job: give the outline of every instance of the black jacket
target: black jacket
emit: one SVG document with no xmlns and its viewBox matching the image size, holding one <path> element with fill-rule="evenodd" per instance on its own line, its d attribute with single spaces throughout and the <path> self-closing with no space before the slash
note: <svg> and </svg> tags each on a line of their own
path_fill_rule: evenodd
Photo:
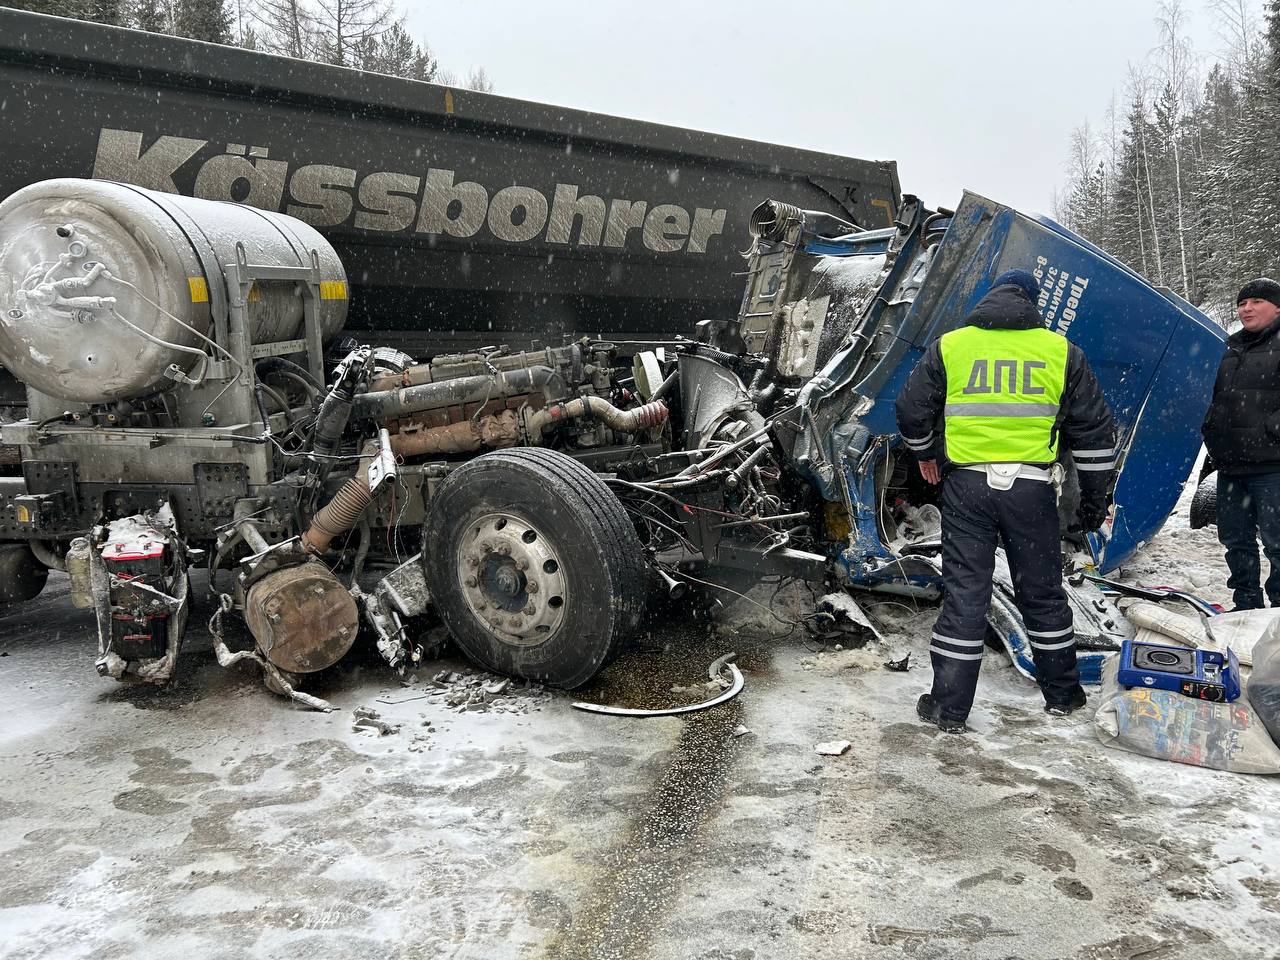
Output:
<svg viewBox="0 0 1280 960">
<path fill-rule="evenodd" d="M 1082 350 L 1074 344 L 1069 344 L 1065 388 L 1054 428 L 1066 449 L 1071 450 L 1077 467 L 1082 499 L 1098 501 L 1106 496 L 1114 472 L 1116 431 L 1110 410 Z M 920 460 L 937 459 L 947 466 L 943 436 L 946 378 L 939 338 L 930 344 L 897 398 L 896 414 L 901 438 Z M 1033 329 L 1044 325 L 1039 312 L 1020 287 L 1010 284 L 991 289 L 964 321 L 966 325 L 999 330 Z"/>
<path fill-rule="evenodd" d="M 1228 337 L 1226 353 L 1221 361 L 1213 392 L 1213 398 L 1202 427 L 1202 434 L 1212 462 L 1223 473 L 1254 473 L 1280 471 L 1280 335 L 1280 320 L 1253 334 L 1242 330 Z"/>
</svg>

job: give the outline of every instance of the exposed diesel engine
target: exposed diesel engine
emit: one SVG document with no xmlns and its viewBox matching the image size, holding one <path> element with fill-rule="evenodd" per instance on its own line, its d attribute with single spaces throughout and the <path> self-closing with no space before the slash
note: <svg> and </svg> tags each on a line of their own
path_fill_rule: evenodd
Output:
<svg viewBox="0 0 1280 960">
<path fill-rule="evenodd" d="M 220 601 L 213 625 L 220 661 L 258 660 L 272 689 L 295 695 L 302 678 L 339 661 L 366 626 L 389 664 L 402 669 L 424 653 L 408 622 L 431 609 L 473 659 L 510 674 L 572 687 L 592 677 L 634 629 L 651 588 L 682 592 L 672 548 L 694 547 L 673 514 L 670 490 L 714 499 L 695 508 L 709 538 L 736 522 L 782 533 L 800 517 L 782 509 L 764 421 L 742 382 L 764 363 L 689 341 L 621 351 L 618 344 L 585 340 L 520 353 L 500 349 L 436 356 L 421 364 L 399 351 L 338 342 L 349 294 L 343 266 L 319 233 L 290 217 L 99 181 L 59 180 L 27 187 L 0 205 L 0 360 L 27 385 L 30 417 L 2 428 L 12 475 L 4 483 L 1 555 L 13 601 L 38 593 L 47 566 L 70 572 L 75 602 L 97 613 L 101 675 L 161 683 L 173 676 L 190 606 L 189 567 L 202 565 Z M 224 613 L 240 612 L 254 638 L 254 650 L 233 653 L 222 641 Z M 688 419 L 675 443 L 668 420 L 674 407 Z"/>
<path fill-rule="evenodd" d="M 1104 573 L 1136 551 L 1171 511 L 1177 490 L 1143 478 L 1185 475 L 1199 443 L 1187 414 L 1212 378 L 1207 362 L 1222 334 L 1211 322 L 1056 225 L 967 193 L 957 211 L 930 210 L 908 196 L 892 228 L 863 231 L 828 215 L 766 201 L 752 219 L 744 298 L 737 316 L 706 318 L 688 336 L 640 343 L 584 339 L 518 352 L 497 348 L 422 357 L 342 338 L 349 292 L 343 264 L 317 232 L 291 217 L 102 181 L 52 180 L 26 187 L 0 204 L 0 362 L 26 384 L 28 417 L 0 427 L 0 603 L 36 596 L 52 567 L 69 572 L 75 603 L 95 611 L 101 675 L 162 683 L 173 677 L 191 608 L 190 569 L 203 567 L 216 603 L 210 626 L 219 663 L 256 660 L 272 690 L 321 706 L 299 688 L 306 677 L 339 662 L 363 634 L 395 670 L 420 662 L 441 626 L 474 662 L 509 675 L 571 688 L 587 682 L 619 652 L 651 598 L 705 588 L 727 597 L 727 570 L 936 599 L 940 580 L 936 486 L 923 481 L 897 435 L 892 409 L 899 385 L 928 344 L 967 313 L 1000 270 L 1034 263 L 1044 278 L 1043 315 L 1049 328 L 1087 348 L 1123 435 L 1113 523 L 1086 544 L 1092 566 Z M 1083 582 L 1069 589 L 1083 669 L 1097 670 L 1122 621 Z M 988 621 L 1022 671 L 1033 670 L 1011 583 L 999 583 Z M 1134 337 L 1111 322 L 1119 314 L 1140 317 L 1149 335 Z M 1065 461 L 1060 509 L 1070 512 L 1075 466 Z M 231 613 L 245 622 L 252 641 L 227 636 Z"/>
</svg>

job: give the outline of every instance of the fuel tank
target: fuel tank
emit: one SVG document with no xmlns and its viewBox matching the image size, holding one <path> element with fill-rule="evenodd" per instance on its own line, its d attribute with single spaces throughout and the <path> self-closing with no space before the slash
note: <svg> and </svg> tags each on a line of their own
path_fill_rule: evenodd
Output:
<svg viewBox="0 0 1280 960">
<path fill-rule="evenodd" d="M 207 338 L 213 338 L 211 303 L 217 303 L 223 268 L 236 260 L 238 246 L 249 264 L 292 267 L 309 266 L 314 255 L 323 276 L 318 316 L 326 340 L 342 329 L 347 309 L 345 268 L 329 243 L 310 226 L 292 217 L 239 204 L 172 195 L 106 180 L 53 179 L 26 186 L 0 204 L 0 362 L 31 388 L 65 401 L 95 403 L 146 396 L 200 371 L 202 353 L 217 357 Z M 255 282 L 248 294 L 248 311 L 255 344 L 298 336 L 303 323 L 303 301 L 295 281 Z"/>
</svg>

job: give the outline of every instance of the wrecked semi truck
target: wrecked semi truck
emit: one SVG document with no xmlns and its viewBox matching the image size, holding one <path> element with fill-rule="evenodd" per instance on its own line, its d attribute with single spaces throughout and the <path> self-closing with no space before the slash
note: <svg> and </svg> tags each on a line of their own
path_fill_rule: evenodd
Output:
<svg viewBox="0 0 1280 960">
<path fill-rule="evenodd" d="M 191 605 L 188 569 L 201 564 L 219 601 L 212 628 L 220 662 L 257 659 L 273 689 L 304 699 L 298 684 L 344 657 L 363 629 L 399 670 L 424 657 L 421 616 L 437 617 L 468 657 L 495 671 L 572 688 L 595 676 L 632 633 L 653 590 L 678 593 L 731 569 L 930 597 L 939 590 L 937 530 L 924 520 L 939 491 L 923 483 L 895 433 L 892 398 L 926 344 L 959 321 L 1003 269 L 1030 265 L 1042 280 L 1042 309 L 1050 326 L 1086 349 L 1122 430 L 1114 514 L 1106 537 L 1090 541 L 1098 569 L 1115 568 L 1161 526 L 1198 449 L 1197 424 L 1221 347 L 1217 325 L 1062 228 L 969 193 L 954 213 L 906 199 L 892 228 L 864 231 L 829 214 L 768 201 L 752 216 L 746 290 L 737 311 L 623 358 L 616 342 L 590 338 L 530 351 L 489 350 L 428 358 L 355 342 L 333 351 L 346 315 L 347 270 L 331 246 L 310 226 L 286 215 L 100 181 L 65 179 L 31 185 L 0 203 L 0 358 L 26 385 L 31 415 L 0 433 L 21 462 L 21 476 L 0 479 L 0 578 L 12 601 L 38 593 L 46 566 L 68 569 L 74 601 L 97 615 L 99 673 L 162 683 L 173 675 Z M 1104 652 L 1125 635 L 1125 620 L 1085 582 L 1071 588 L 1080 645 Z M 1027 671 L 1026 637 L 1005 582 L 992 605 L 992 631 Z M 243 615 L 253 647 L 235 653 L 220 639 L 223 615 Z M 1067 460 L 1064 514 L 1070 516 L 1071 465 Z"/>
<path fill-rule="evenodd" d="M 696 320 L 733 312 L 741 294 L 739 254 L 751 212 L 764 197 L 774 197 L 866 227 L 890 226 L 900 198 L 894 163 L 859 160 L 536 103 L 159 35 L 0 9 L 0 199 L 34 182 L 63 177 L 108 179 L 190 197 L 235 201 L 300 219 L 320 232 L 345 264 L 349 287 L 348 331 L 374 346 L 389 343 L 415 354 L 456 351 L 494 344 L 560 343 L 563 335 L 629 340 L 686 332 Z"/>
</svg>

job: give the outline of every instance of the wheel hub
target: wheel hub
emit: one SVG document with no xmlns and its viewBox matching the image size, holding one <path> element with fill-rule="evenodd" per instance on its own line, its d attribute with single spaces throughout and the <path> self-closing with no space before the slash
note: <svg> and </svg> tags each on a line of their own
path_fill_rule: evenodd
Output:
<svg viewBox="0 0 1280 960">
<path fill-rule="evenodd" d="M 472 524 L 463 536 L 458 556 L 457 571 L 464 595 L 475 617 L 500 640 L 515 645 L 530 646 L 542 643 L 561 626 L 569 597 L 563 564 L 554 546 L 537 527 L 514 515 L 494 513 Z"/>
</svg>

